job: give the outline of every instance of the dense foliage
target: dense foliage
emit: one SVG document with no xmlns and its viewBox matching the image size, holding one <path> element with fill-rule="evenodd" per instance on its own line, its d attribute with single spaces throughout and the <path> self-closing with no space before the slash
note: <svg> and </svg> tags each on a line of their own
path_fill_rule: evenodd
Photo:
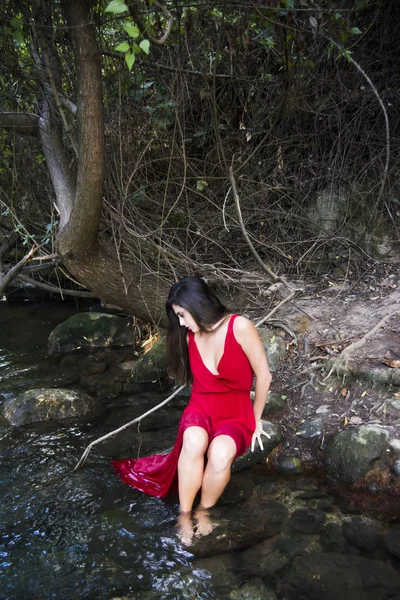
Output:
<svg viewBox="0 0 400 600">
<path fill-rule="evenodd" d="M 164 282 L 187 272 L 202 272 L 211 277 L 246 281 L 254 259 L 240 231 L 228 173 L 231 166 L 236 179 L 245 226 L 262 260 L 280 272 L 301 273 L 325 261 L 333 264 L 367 256 L 380 257 L 382 238 L 391 246 L 399 239 L 397 222 L 400 209 L 396 167 L 399 151 L 398 72 L 400 5 L 382 0 L 317 0 L 225 1 L 115 1 L 91 3 L 90 8 L 101 56 L 106 148 L 106 172 L 102 222 L 99 231 L 100 245 L 113 247 L 118 257 L 141 265 L 142 271 L 156 273 Z M 0 110 L 40 114 L 39 101 L 45 84 L 53 90 L 53 116 L 61 125 L 72 172 L 79 161 L 77 149 L 79 131 L 73 106 L 78 105 L 75 67 L 68 30 L 58 1 L 49 2 L 51 10 L 45 15 L 38 10 L 41 1 L 6 0 L 2 3 L 0 49 L 4 58 L 0 74 L 3 92 Z M 1 129 L 1 226 L 18 230 L 19 242 L 43 242 L 52 253 L 59 220 L 40 140 Z M 58 72 L 51 77 L 51 67 L 36 56 L 42 31 L 50 31 Z"/>
</svg>

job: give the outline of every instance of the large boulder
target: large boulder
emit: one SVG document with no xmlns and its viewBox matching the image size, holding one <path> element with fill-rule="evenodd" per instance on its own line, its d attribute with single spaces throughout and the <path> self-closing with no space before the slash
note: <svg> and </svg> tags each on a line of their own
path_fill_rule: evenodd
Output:
<svg viewBox="0 0 400 600">
<path fill-rule="evenodd" d="M 287 600 L 297 600 L 301 599 L 314 600 L 377 600 L 385 600 L 391 598 L 398 598 L 400 593 L 400 574 L 390 565 L 381 561 L 354 556 L 331 553 L 321 553 L 314 552 L 295 557 L 289 570 L 279 588 L 278 596 Z"/>
<path fill-rule="evenodd" d="M 96 406 L 94 401 L 91 397 L 84 393 L 71 390 L 59 389 L 49 389 L 41 388 L 26 391 L 12 398 L 7 399 L 4 405 L 3 412 L 4 416 L 12 425 L 19 426 L 41 421 L 56 420 L 71 418 L 78 418 L 90 416 L 95 412 Z"/>
<path fill-rule="evenodd" d="M 131 319 L 125 317 L 117 316 L 105 313 L 89 312 L 85 312 L 74 315 L 65 321 L 59 324 L 52 332 L 49 337 L 48 344 L 48 350 L 50 354 L 56 354 L 61 353 L 66 354 L 75 350 L 89 348 L 113 347 L 129 345 L 134 345 L 135 341 L 135 330 Z"/>
<path fill-rule="evenodd" d="M 253 453 L 250 448 L 242 455 L 235 459 L 232 466 L 232 471 L 235 472 L 242 470 L 260 462 L 266 458 L 270 453 L 282 440 L 281 435 L 277 427 L 273 423 L 263 420 L 262 421 L 263 430 L 269 435 L 269 438 L 262 436 L 263 449 L 262 450 L 256 441 L 255 447 Z"/>
<path fill-rule="evenodd" d="M 225 508 L 219 507 L 210 510 L 210 518 L 216 528 L 207 536 L 194 538 L 189 550 L 197 557 L 213 556 L 247 548 L 279 533 L 287 515 L 287 509 L 283 504 L 265 497 L 256 490 L 251 498 L 242 503 Z"/>
<path fill-rule="evenodd" d="M 358 428 L 349 428 L 337 434 L 329 444 L 326 452 L 325 461 L 325 467 L 328 474 L 331 478 L 343 482 L 353 484 L 366 475 L 366 473 L 373 467 L 373 462 L 382 456 L 386 449 L 388 437 L 388 433 L 382 428 L 372 425 L 366 425 Z"/>
</svg>

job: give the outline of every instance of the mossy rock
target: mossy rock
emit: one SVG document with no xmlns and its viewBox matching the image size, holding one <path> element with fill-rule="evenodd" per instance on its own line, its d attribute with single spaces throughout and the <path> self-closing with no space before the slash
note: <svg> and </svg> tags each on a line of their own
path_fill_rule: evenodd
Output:
<svg viewBox="0 0 400 600">
<path fill-rule="evenodd" d="M 83 348 L 115 347 L 129 345 L 134 345 L 135 339 L 135 331 L 131 319 L 105 313 L 89 312 L 74 315 L 65 321 L 59 324 L 52 332 L 49 337 L 48 344 L 48 350 L 50 354 L 67 353 Z"/>
<path fill-rule="evenodd" d="M 157 383 L 161 380 L 165 380 L 168 376 L 167 371 L 167 361 L 165 339 L 162 338 L 143 356 L 137 361 L 132 370 L 131 375 L 133 382 L 138 384 L 153 383 Z"/>
<path fill-rule="evenodd" d="M 286 356 L 286 344 L 284 340 L 281 336 L 277 335 L 273 332 L 266 329 L 260 329 L 259 334 L 262 344 L 266 352 L 267 357 L 269 365 L 271 371 L 275 371 Z"/>
<path fill-rule="evenodd" d="M 59 420 L 70 418 L 79 418 L 93 415 L 95 411 L 96 407 L 95 401 L 88 395 L 84 393 L 72 390 L 39 388 L 26 391 L 13 398 L 9 399 L 5 402 L 3 410 L 4 416 L 12 425 L 19 426 L 42 421 Z"/>
<path fill-rule="evenodd" d="M 329 444 L 326 452 L 325 461 L 325 466 L 329 476 L 338 481 L 352 484 L 364 477 L 369 470 L 373 467 L 373 462 L 381 457 L 385 451 L 387 446 L 388 434 L 385 430 L 373 425 L 368 425 L 357 428 L 349 428 L 337 434 Z"/>
</svg>

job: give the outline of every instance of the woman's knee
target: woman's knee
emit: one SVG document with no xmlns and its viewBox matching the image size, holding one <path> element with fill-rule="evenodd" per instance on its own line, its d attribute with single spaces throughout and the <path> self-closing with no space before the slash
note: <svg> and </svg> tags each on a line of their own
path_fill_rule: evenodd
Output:
<svg viewBox="0 0 400 600">
<path fill-rule="evenodd" d="M 182 450 L 185 454 L 191 458 L 195 458 L 199 456 L 204 455 L 207 449 L 209 440 L 207 432 L 202 428 L 197 426 L 193 426 L 188 428 L 184 432 L 183 437 L 183 441 Z"/>
<path fill-rule="evenodd" d="M 218 472 L 223 471 L 229 467 L 230 467 L 236 455 L 236 445 L 233 439 L 230 436 L 222 435 L 217 437 L 211 442 L 208 453 L 208 460 L 214 471 Z"/>
</svg>

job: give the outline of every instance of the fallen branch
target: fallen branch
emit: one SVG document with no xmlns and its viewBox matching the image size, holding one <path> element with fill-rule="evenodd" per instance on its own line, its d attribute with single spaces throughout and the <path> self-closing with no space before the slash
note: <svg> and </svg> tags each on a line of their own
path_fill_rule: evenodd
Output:
<svg viewBox="0 0 400 600">
<path fill-rule="evenodd" d="M 50 284 L 43 283 L 36 280 L 27 276 L 19 274 L 17 276 L 17 280 L 34 286 L 40 289 L 42 289 L 51 293 L 56 293 L 62 296 L 68 296 L 86 298 L 92 298 L 94 299 L 98 297 L 90 292 L 75 290 L 62 289 L 63 288 Z"/>
<path fill-rule="evenodd" d="M 0 295 L 2 295 L 12 280 L 17 277 L 18 274 L 21 270 L 24 265 L 31 260 L 32 256 L 44 246 L 44 244 L 32 247 L 30 251 L 13 267 L 10 269 L 0 281 Z"/>
<path fill-rule="evenodd" d="M 118 428 L 92 442 L 88 445 L 80 459 L 73 470 L 76 470 L 82 466 L 85 462 L 89 454 L 92 447 L 105 440 L 116 435 L 117 434 L 132 425 L 139 422 L 144 418 L 157 410 L 166 404 L 183 390 L 185 386 L 182 385 L 163 401 L 151 409 L 144 413 L 140 416 Z"/>
</svg>

